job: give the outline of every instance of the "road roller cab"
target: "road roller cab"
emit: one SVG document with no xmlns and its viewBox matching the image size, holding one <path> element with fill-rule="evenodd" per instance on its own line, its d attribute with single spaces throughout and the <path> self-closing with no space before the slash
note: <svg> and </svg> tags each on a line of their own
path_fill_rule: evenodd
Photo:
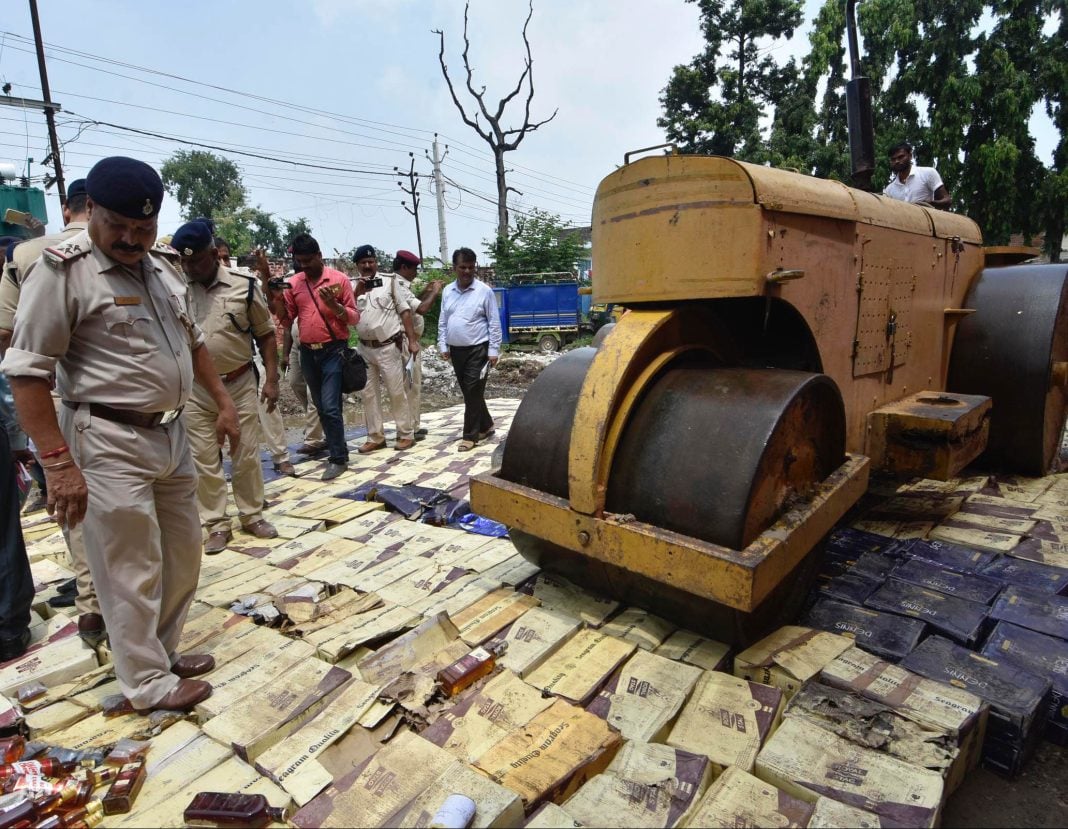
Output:
<svg viewBox="0 0 1068 829">
<path fill-rule="evenodd" d="M 516 414 L 498 472 L 472 479 L 473 509 L 509 525 L 519 551 L 542 566 L 730 641 L 745 641 L 790 616 L 802 599 L 813 548 L 866 489 L 869 470 L 946 477 L 974 459 L 1005 422 L 1013 437 L 1025 423 L 1031 450 L 1011 457 L 1025 467 L 1049 467 L 1064 420 L 1065 266 L 986 269 L 980 230 L 966 217 L 900 202 L 830 181 L 727 159 L 669 154 L 628 163 L 600 183 L 593 209 L 594 300 L 625 305 L 629 310 L 596 347 L 571 352 L 552 364 L 534 383 Z M 1014 412 L 1014 366 L 1027 363 L 1028 412 Z M 954 338 L 968 343 L 966 352 L 954 353 Z"/>
</svg>

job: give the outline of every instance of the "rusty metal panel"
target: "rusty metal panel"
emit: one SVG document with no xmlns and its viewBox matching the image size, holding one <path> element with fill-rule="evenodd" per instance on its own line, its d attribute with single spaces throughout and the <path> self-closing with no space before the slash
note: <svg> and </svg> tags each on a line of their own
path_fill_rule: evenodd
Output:
<svg viewBox="0 0 1068 829">
<path fill-rule="evenodd" d="M 859 298 L 853 352 L 853 378 L 884 372 L 907 362 L 912 343 L 913 321 L 913 301 L 916 288 L 916 264 L 912 257 L 903 258 L 885 254 L 890 253 L 875 239 L 862 237 L 860 247 L 862 252 L 858 286 Z"/>
</svg>

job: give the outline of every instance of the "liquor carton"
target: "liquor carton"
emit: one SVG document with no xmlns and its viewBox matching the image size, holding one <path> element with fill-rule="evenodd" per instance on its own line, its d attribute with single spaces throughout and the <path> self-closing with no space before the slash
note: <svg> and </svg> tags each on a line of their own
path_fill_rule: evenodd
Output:
<svg viewBox="0 0 1068 829">
<path fill-rule="evenodd" d="M 988 706 L 979 696 L 951 685 L 925 678 L 856 648 L 851 648 L 821 671 L 820 680 L 825 684 L 856 693 L 866 698 L 888 706 L 896 712 L 929 730 L 954 736 L 958 747 L 964 774 L 978 765 L 988 717 Z"/>
<path fill-rule="evenodd" d="M 825 550 L 830 555 L 845 555 L 853 560 L 867 552 L 881 552 L 898 546 L 894 540 L 888 537 L 852 528 L 841 528 L 834 531 L 827 540 Z"/>
<path fill-rule="evenodd" d="M 990 704 L 990 716 L 982 757 L 984 765 L 1013 778 L 1031 757 L 1045 725 L 1045 713 L 1050 700 L 1051 680 L 1037 676 L 1006 661 L 997 661 L 966 650 L 939 636 L 931 636 L 902 662 L 902 666 L 919 674 L 970 690 Z"/>
<path fill-rule="evenodd" d="M 978 573 L 998 556 L 994 552 L 979 550 L 937 540 L 916 539 L 909 542 L 901 550 L 902 554 L 908 557 L 920 558 L 960 572 L 969 573 Z"/>
<path fill-rule="evenodd" d="M 809 626 L 853 638 L 860 647 L 882 658 L 897 662 L 903 658 L 917 645 L 924 634 L 926 626 L 923 622 L 827 599 L 823 599 L 813 606 L 806 615 L 805 622 Z"/>
<path fill-rule="evenodd" d="M 598 630 L 587 629 L 579 632 L 525 678 L 529 684 L 545 693 L 549 693 L 578 704 L 583 704 L 589 700 L 609 675 L 637 649 L 636 645 L 613 637 Z"/>
<path fill-rule="evenodd" d="M 404 672 L 413 670 L 432 661 L 437 653 L 458 641 L 458 630 L 445 613 L 439 613 L 422 621 L 418 626 L 396 638 L 359 662 L 359 673 L 365 681 L 380 684 L 385 683 L 400 676 Z"/>
<path fill-rule="evenodd" d="M 561 807 L 551 802 L 546 802 L 539 807 L 524 825 L 525 829 L 577 829 L 586 825 L 573 818 Z M 598 824 L 604 821 L 599 820 Z"/>
<path fill-rule="evenodd" d="M 808 825 L 808 829 L 881 829 L 883 824 L 879 816 L 859 808 L 855 808 L 826 797 L 818 797 L 812 815 Z"/>
<path fill-rule="evenodd" d="M 786 719 L 769 740 L 757 758 L 756 774 L 760 779 L 779 787 L 795 797 L 814 803 L 820 795 L 869 811 L 900 825 L 930 827 L 936 826 L 943 795 L 943 780 L 939 774 L 857 745 L 811 723 L 795 718 Z"/>
<path fill-rule="evenodd" d="M 1003 556 L 987 565 L 982 572 L 985 576 L 1041 592 L 1063 595 L 1068 592 L 1068 570 L 1063 568 L 1011 556 Z"/>
<path fill-rule="evenodd" d="M 352 678 L 351 673 L 316 660 L 307 660 L 296 670 L 282 674 L 267 685 L 254 689 L 238 702 L 204 724 L 203 731 L 224 744 L 229 744 L 238 756 L 251 763 L 262 753 L 288 736 L 321 710 Z"/>
<path fill-rule="evenodd" d="M 821 596 L 858 606 L 863 605 L 867 598 L 878 589 L 881 583 L 879 580 L 846 572 L 827 581 L 819 586 L 818 590 Z"/>
<path fill-rule="evenodd" d="M 892 570 L 900 563 L 900 559 L 896 556 L 883 552 L 870 552 L 862 555 L 857 559 L 850 570 L 851 574 L 881 582 L 887 578 Z"/>
<path fill-rule="evenodd" d="M 22 685 L 32 682 L 39 682 L 47 687 L 60 685 L 97 666 L 97 654 L 76 635 L 72 635 L 68 624 L 22 656 L 0 668 L 0 695 L 11 696 Z"/>
<path fill-rule="evenodd" d="M 788 699 L 803 683 L 817 674 L 827 664 L 853 645 L 852 639 L 830 633 L 797 626 L 785 626 L 736 656 L 734 662 L 734 675 L 745 679 L 781 688 Z"/>
<path fill-rule="evenodd" d="M 508 588 L 499 588 L 458 613 L 453 619 L 461 638 L 469 645 L 476 646 L 481 644 L 524 614 L 528 610 L 538 605 L 538 600 Z"/>
<path fill-rule="evenodd" d="M 522 681 L 512 671 L 504 670 L 475 693 L 467 692 L 452 706 L 444 710 L 438 718 L 420 734 L 423 738 L 449 752 L 465 762 L 472 762 L 515 730 L 523 726 L 552 705 L 552 698 L 545 698 L 536 690 Z"/>
<path fill-rule="evenodd" d="M 785 829 L 808 826 L 813 810 L 812 804 L 788 793 L 738 768 L 728 768 L 716 781 L 682 824 L 689 827 L 722 827 L 728 829 L 735 827 L 781 827 Z"/>
<path fill-rule="evenodd" d="M 475 812 L 467 827 L 511 827 L 519 825 L 523 818 L 523 805 L 519 796 L 514 792 L 494 782 L 464 763 L 457 761 L 449 766 L 423 791 L 389 817 L 382 825 L 399 829 L 411 829 L 436 825 L 431 822 L 443 802 L 452 794 L 461 793 L 475 802 Z"/>
<path fill-rule="evenodd" d="M 491 644 L 507 641 L 507 650 L 498 660 L 499 664 L 524 677 L 536 669 L 554 652 L 573 636 L 581 628 L 581 622 L 575 617 L 539 606 L 528 611 L 491 640 Z"/>
<path fill-rule="evenodd" d="M 891 578 L 865 601 L 866 607 L 921 619 L 935 630 L 970 648 L 978 644 L 989 607 L 919 587 Z"/>
<path fill-rule="evenodd" d="M 344 616 L 326 627 L 305 634 L 304 639 L 316 647 L 319 657 L 328 661 L 336 661 L 363 645 L 391 636 L 418 623 L 421 616 L 404 607 L 384 603 L 357 616 Z"/>
<path fill-rule="evenodd" d="M 672 827 L 678 825 L 692 808 L 706 788 L 712 770 L 706 758 L 661 745 L 628 741 L 605 772 L 592 778 L 563 804 L 567 815 L 586 825 L 603 825 L 608 822 L 618 826 L 647 827 Z"/>
<path fill-rule="evenodd" d="M 1062 745 L 1068 743 L 1068 642 L 1002 621 L 994 629 L 983 648 L 982 655 L 1001 661 L 1011 662 L 1041 677 L 1048 677 L 1052 683 L 1051 699 L 1047 712 L 1048 725 L 1046 735 L 1049 739 Z"/>
<path fill-rule="evenodd" d="M 453 756 L 409 731 L 402 731 L 381 749 L 335 780 L 332 785 L 296 812 L 290 819 L 292 824 L 303 829 L 318 827 L 375 827 L 388 825 L 389 818 L 431 786 L 455 761 Z"/>
<path fill-rule="evenodd" d="M 931 730 L 899 714 L 890 706 L 863 697 L 852 692 L 839 689 L 814 681 L 807 684 L 790 702 L 783 714 L 784 718 L 797 718 L 805 720 L 860 745 L 880 751 L 909 763 L 938 772 L 946 782 L 946 795 L 951 794 L 965 777 L 965 758 L 961 757 L 957 737 L 943 730 Z"/>
<path fill-rule="evenodd" d="M 552 706 L 483 754 L 476 762 L 476 767 L 497 782 L 519 793 L 527 814 L 546 799 L 561 803 L 590 777 L 604 770 L 620 746 L 621 738 L 602 720 L 558 699 Z"/>
<path fill-rule="evenodd" d="M 201 721 L 217 715 L 249 693 L 251 689 L 270 683 L 276 677 L 291 670 L 296 665 L 314 656 L 314 649 L 302 641 L 280 637 L 268 650 L 250 650 L 232 661 L 217 667 L 211 674 L 212 694 L 208 699 L 197 705 L 196 712 Z"/>
<path fill-rule="evenodd" d="M 651 741 L 660 739 L 665 733 L 701 676 L 701 670 L 693 666 L 677 663 L 640 649 L 621 668 L 616 671 L 587 707 L 588 711 L 604 719 L 618 730 L 628 740 Z"/>
<path fill-rule="evenodd" d="M 1010 622 L 1017 625 L 1068 641 L 1068 598 L 1035 591 L 1015 585 L 1009 585 L 1001 594 L 990 612 L 991 618 Z"/>
<path fill-rule="evenodd" d="M 784 693 L 778 688 L 749 681 L 718 672 L 704 672 L 667 739 L 668 744 L 709 757 L 717 774 L 731 765 L 750 772 L 761 746 L 780 721 L 784 703 Z"/>
<path fill-rule="evenodd" d="M 543 606 L 554 609 L 579 619 L 589 627 L 599 627 L 621 607 L 618 602 L 595 594 L 584 589 L 559 576 L 544 574 L 540 574 L 528 583 L 518 586 L 521 591 L 532 595 L 540 600 Z"/>
<path fill-rule="evenodd" d="M 915 558 L 902 563 L 892 571 L 892 578 L 979 604 L 988 605 L 994 601 L 1004 585 L 1001 580 L 984 575 L 966 574 Z"/>
<path fill-rule="evenodd" d="M 703 638 L 699 634 L 686 630 L 679 630 L 670 635 L 654 652 L 656 655 L 679 662 L 683 662 L 710 671 L 729 671 L 729 662 L 731 649 L 729 645 L 713 640 Z"/>
<path fill-rule="evenodd" d="M 287 737 L 261 754 L 255 761 L 255 767 L 286 790 L 300 807 L 308 802 L 332 782 L 332 777 L 317 760 L 321 752 L 337 741 L 354 726 L 376 701 L 378 687 L 354 679 L 337 694 L 322 711 Z"/>
<path fill-rule="evenodd" d="M 673 624 L 640 608 L 627 608 L 604 625 L 602 629 L 605 633 L 622 640 L 632 642 L 643 650 L 652 651 L 660 645 L 675 628 Z"/>
</svg>

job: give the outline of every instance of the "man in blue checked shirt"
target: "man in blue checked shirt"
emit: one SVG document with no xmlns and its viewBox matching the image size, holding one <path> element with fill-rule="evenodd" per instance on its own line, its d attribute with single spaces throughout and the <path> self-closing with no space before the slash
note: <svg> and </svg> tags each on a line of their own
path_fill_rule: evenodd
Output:
<svg viewBox="0 0 1068 829">
<path fill-rule="evenodd" d="M 476 254 L 469 248 L 462 247 L 453 252 L 452 263 L 457 279 L 443 290 L 438 332 L 438 349 L 444 358 L 451 361 L 465 402 L 463 437 L 457 451 L 468 451 L 494 433 L 494 424 L 485 402 L 484 394 L 488 372 L 498 361 L 502 339 L 502 333 L 496 300 L 492 288 L 475 278 Z"/>
<path fill-rule="evenodd" d="M 6 662 L 22 655 L 26 650 L 29 640 L 30 609 L 34 594 L 34 588 L 20 523 L 20 510 L 15 463 L 33 459 L 27 448 L 26 437 L 19 427 L 7 378 L 0 372 L 0 583 L 5 587 L 0 592 L 0 662 Z"/>
</svg>

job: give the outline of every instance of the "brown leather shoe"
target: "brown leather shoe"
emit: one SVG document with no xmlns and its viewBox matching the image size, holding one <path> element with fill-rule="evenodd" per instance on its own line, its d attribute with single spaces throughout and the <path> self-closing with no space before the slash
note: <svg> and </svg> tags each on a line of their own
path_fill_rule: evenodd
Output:
<svg viewBox="0 0 1068 829">
<path fill-rule="evenodd" d="M 385 441 L 374 443 L 376 442 L 367 441 L 358 448 L 358 452 L 361 454 L 368 454 L 368 453 L 386 448 L 386 444 Z"/>
<path fill-rule="evenodd" d="M 408 439 L 399 439 L 395 441 L 394 448 L 396 451 L 400 451 L 412 448 L 415 444 L 415 440 L 410 438 Z"/>
<path fill-rule="evenodd" d="M 95 613 L 87 613 L 79 616 L 78 623 L 79 636 L 88 644 L 94 647 L 99 644 L 106 638 L 107 634 L 103 617 L 99 614 Z"/>
<path fill-rule="evenodd" d="M 243 530 L 258 538 L 265 539 L 276 538 L 278 535 L 276 528 L 263 518 L 243 526 Z"/>
<path fill-rule="evenodd" d="M 187 679 L 210 672 L 215 669 L 215 658 L 209 654 L 188 654 L 180 657 L 171 667 L 171 672 L 180 677 Z"/>
<path fill-rule="evenodd" d="M 233 536 L 231 529 L 211 532 L 204 546 L 204 553 L 207 555 L 212 555 L 220 553 L 224 550 L 232 540 Z"/>
<path fill-rule="evenodd" d="M 182 678 L 172 691 L 167 694 L 151 707 L 146 709 L 134 709 L 143 714 L 158 710 L 187 711 L 211 696 L 213 689 L 209 682 Z"/>
<path fill-rule="evenodd" d="M 326 446 L 325 441 L 321 442 L 307 442 L 298 447 L 296 451 L 298 454 L 307 455 L 313 455 L 325 450 Z"/>
<path fill-rule="evenodd" d="M 285 476 L 296 477 L 296 471 L 294 465 L 288 461 L 282 461 L 273 465 L 273 470 L 277 473 Z"/>
</svg>

